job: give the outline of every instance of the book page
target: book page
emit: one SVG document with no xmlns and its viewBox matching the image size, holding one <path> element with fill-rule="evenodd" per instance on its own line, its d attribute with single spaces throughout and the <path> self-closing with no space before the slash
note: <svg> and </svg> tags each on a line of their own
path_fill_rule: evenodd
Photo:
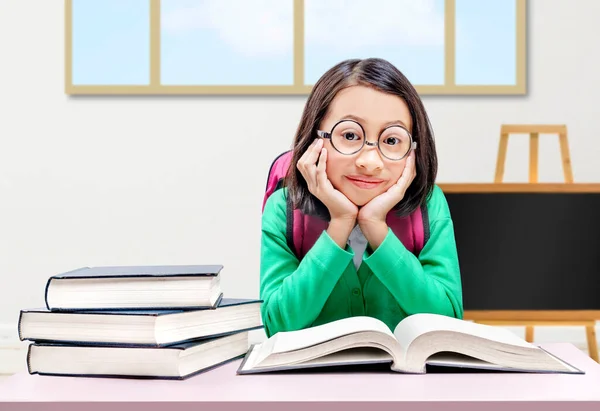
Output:
<svg viewBox="0 0 600 411">
<path fill-rule="evenodd" d="M 465 367 L 469 368 L 484 367 L 501 370 L 507 368 L 502 366 L 479 359 L 456 353 L 444 352 L 435 354 L 429 357 L 427 361 L 428 365 L 456 367 Z"/>
<path fill-rule="evenodd" d="M 270 338 L 274 340 L 271 353 L 278 353 L 292 351 L 319 344 L 344 335 L 366 331 L 374 331 L 386 334 L 394 338 L 394 335 L 384 322 L 372 317 L 360 316 L 342 319 L 318 326 L 295 331 L 281 332 Z"/>
<path fill-rule="evenodd" d="M 516 366 L 507 366 L 500 364 L 490 362 L 456 353 L 443 352 L 435 354 L 429 357 L 426 362 L 428 365 L 435 366 L 454 367 L 461 368 L 476 369 L 520 372 L 562 372 L 579 374 L 584 372 L 549 353 L 547 354 L 550 358 L 560 365 L 554 366 L 550 368 L 547 363 L 539 365 L 528 363 L 523 363 L 522 367 Z"/>
<path fill-rule="evenodd" d="M 385 351 L 375 348 L 368 348 L 360 347 L 358 348 L 352 348 L 330 354 L 300 363 L 289 364 L 269 367 L 267 367 L 267 371 L 271 371 L 300 368 L 322 367 L 348 365 L 370 364 L 381 363 L 391 363 L 393 359 L 391 355 Z M 254 368 L 259 361 L 258 360 L 260 346 L 250 352 L 247 358 L 239 370 L 242 373 L 256 371 L 260 371 L 260 367 Z"/>
<path fill-rule="evenodd" d="M 401 346 L 406 350 L 412 341 L 419 336 L 425 333 L 433 331 L 451 331 L 471 335 L 501 343 L 530 348 L 536 348 L 533 344 L 529 343 L 508 330 L 502 328 L 480 324 L 441 315 L 429 314 L 423 313 L 410 316 L 399 323 L 394 332 L 395 335 Z"/>
<path fill-rule="evenodd" d="M 308 361 L 302 363 L 299 366 L 303 368 L 307 368 L 311 366 L 316 366 L 325 365 L 330 366 L 349 365 L 362 364 L 385 363 L 390 363 L 392 360 L 392 356 L 385 351 L 373 348 L 362 348 L 354 348 L 334 353 Z"/>
</svg>

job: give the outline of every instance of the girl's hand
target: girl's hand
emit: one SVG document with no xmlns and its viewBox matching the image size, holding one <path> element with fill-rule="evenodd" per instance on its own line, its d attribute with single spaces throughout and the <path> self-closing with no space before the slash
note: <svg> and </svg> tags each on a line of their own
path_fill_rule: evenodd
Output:
<svg viewBox="0 0 600 411">
<path fill-rule="evenodd" d="M 406 191 L 416 176 L 415 157 L 414 149 L 412 150 L 407 159 L 403 172 L 398 181 L 385 192 L 374 198 L 361 208 L 358 217 L 358 221 L 361 226 L 371 224 L 385 223 L 387 215 L 392 208 L 404 198 Z"/>
<path fill-rule="evenodd" d="M 342 193 L 334 188 L 328 178 L 326 173 L 327 151 L 323 146 L 323 139 L 316 139 L 299 160 L 297 166 L 307 183 L 309 191 L 323 203 L 329 211 L 331 220 L 342 220 L 350 222 L 354 225 L 358 212 L 358 207 L 354 204 Z"/>
</svg>

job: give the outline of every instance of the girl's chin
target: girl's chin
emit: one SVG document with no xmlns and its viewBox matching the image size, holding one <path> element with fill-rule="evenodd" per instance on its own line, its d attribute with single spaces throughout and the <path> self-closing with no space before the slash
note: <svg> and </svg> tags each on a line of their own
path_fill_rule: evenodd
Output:
<svg viewBox="0 0 600 411">
<path fill-rule="evenodd" d="M 350 201 L 358 207 L 364 206 L 374 198 L 383 193 L 387 188 L 383 189 L 379 187 L 376 189 L 365 190 L 363 189 L 358 189 L 351 185 L 344 185 L 339 188 L 334 186 L 338 190 L 344 194 Z"/>
<path fill-rule="evenodd" d="M 357 207 L 361 207 L 365 205 L 378 195 L 374 193 L 371 195 L 364 194 L 362 195 L 346 195 L 352 203 L 354 203 Z"/>
</svg>

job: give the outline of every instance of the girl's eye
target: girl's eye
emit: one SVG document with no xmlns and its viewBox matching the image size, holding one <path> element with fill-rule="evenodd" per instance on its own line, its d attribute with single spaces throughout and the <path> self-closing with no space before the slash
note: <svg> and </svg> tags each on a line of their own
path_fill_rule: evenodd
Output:
<svg viewBox="0 0 600 411">
<path fill-rule="evenodd" d="M 343 135 L 345 139 L 350 141 L 354 141 L 359 139 L 359 137 L 356 133 L 352 132 L 345 132 Z"/>
<path fill-rule="evenodd" d="M 400 143 L 400 141 L 398 138 L 394 137 L 388 137 L 384 139 L 384 143 L 388 145 L 395 145 Z"/>
</svg>

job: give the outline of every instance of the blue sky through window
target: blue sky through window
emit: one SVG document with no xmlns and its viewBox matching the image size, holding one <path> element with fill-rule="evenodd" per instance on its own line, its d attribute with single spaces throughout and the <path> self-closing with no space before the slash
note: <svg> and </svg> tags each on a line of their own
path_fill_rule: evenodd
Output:
<svg viewBox="0 0 600 411">
<path fill-rule="evenodd" d="M 74 85 L 141 85 L 149 83 L 150 52 L 149 37 L 149 0 L 73 0 L 72 47 L 72 73 Z"/>
<path fill-rule="evenodd" d="M 461 85 L 516 85 L 516 0 L 456 0 L 456 84 Z"/>
<path fill-rule="evenodd" d="M 293 0 L 161 0 L 161 83 L 166 85 L 293 85 Z M 305 84 L 312 85 L 329 67 L 346 58 L 382 57 L 391 61 L 416 85 L 442 85 L 444 81 L 444 0 L 305 0 Z M 150 54 L 149 49 L 149 0 L 73 0 L 73 85 L 136 85 L 149 83 Z M 516 0 L 456 0 L 456 84 L 515 85 Z"/>
<path fill-rule="evenodd" d="M 293 85 L 293 0 L 162 0 L 161 5 L 161 75 L 163 84 L 204 85 Z"/>
<path fill-rule="evenodd" d="M 444 83 L 444 0 L 355 0 L 351 1 L 339 0 L 305 0 L 305 83 L 313 85 L 324 72 L 339 61 L 349 58 L 381 57 L 390 61 L 414 84 L 440 85 Z"/>
</svg>

